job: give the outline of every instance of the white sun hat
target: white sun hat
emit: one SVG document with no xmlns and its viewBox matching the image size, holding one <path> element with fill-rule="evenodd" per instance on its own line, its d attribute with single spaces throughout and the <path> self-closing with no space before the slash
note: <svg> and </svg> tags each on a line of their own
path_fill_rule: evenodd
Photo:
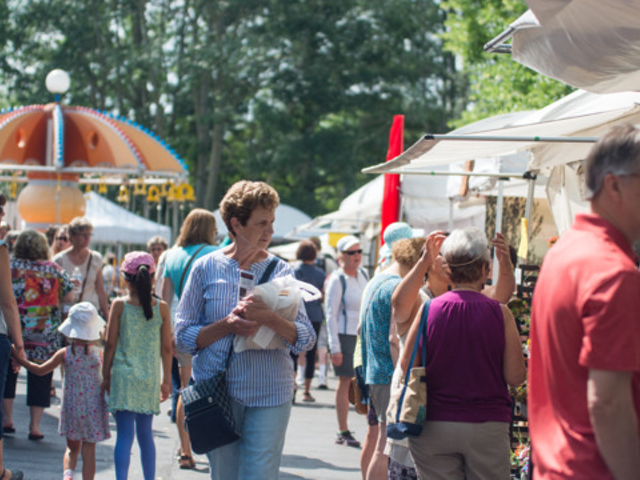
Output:
<svg viewBox="0 0 640 480">
<path fill-rule="evenodd" d="M 58 327 L 59 332 L 69 338 L 88 341 L 92 341 L 100 339 L 100 332 L 104 327 L 105 321 L 98 313 L 95 307 L 87 301 L 76 304 L 70 308 L 67 319 Z"/>
</svg>

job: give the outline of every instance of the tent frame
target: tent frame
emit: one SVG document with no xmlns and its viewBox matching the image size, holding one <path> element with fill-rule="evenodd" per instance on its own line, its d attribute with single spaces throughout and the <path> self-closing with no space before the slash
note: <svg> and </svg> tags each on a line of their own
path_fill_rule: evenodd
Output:
<svg viewBox="0 0 640 480">
<path fill-rule="evenodd" d="M 530 171 L 518 174 L 468 172 L 455 172 L 424 170 L 417 170 L 421 167 L 407 168 L 406 163 L 396 168 L 388 168 L 388 163 L 392 163 L 397 159 L 401 158 L 402 154 L 388 162 L 363 169 L 363 173 L 415 175 L 470 176 L 498 178 L 498 194 L 496 210 L 496 231 L 501 231 L 502 223 L 504 195 L 502 183 L 510 178 L 519 178 L 528 180 L 528 187 L 525 208 L 525 217 L 529 226 L 532 209 L 535 181 L 538 175 L 534 172 Z M 441 140 L 473 141 L 502 142 L 555 143 L 597 143 L 598 137 L 544 137 L 480 135 L 436 134 L 424 134 L 423 140 L 437 140 L 428 149 L 422 152 L 420 156 L 424 155 L 436 145 Z M 494 259 L 494 281 L 496 281 L 497 271 L 496 259 Z M 527 229 L 527 233 L 529 236 L 531 230 Z M 416 157 L 408 161 L 413 160 L 420 157 Z"/>
</svg>

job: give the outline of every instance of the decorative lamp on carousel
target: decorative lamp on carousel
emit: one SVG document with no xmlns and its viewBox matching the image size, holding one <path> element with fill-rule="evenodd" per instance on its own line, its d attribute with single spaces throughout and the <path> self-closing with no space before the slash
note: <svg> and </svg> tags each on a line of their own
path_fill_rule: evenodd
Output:
<svg viewBox="0 0 640 480">
<path fill-rule="evenodd" d="M 178 183 L 185 182 L 188 173 L 185 162 L 162 139 L 142 126 L 123 117 L 81 106 L 62 106 L 60 98 L 70 87 L 70 78 L 63 70 L 54 70 L 46 77 L 46 87 L 55 97 L 55 102 L 45 105 L 31 105 L 0 111 L 0 171 L 12 173 L 15 179 L 27 183 L 18 196 L 17 205 L 21 216 L 31 228 L 45 228 L 50 225 L 67 223 L 74 217 L 84 215 L 86 209 L 84 197 L 78 183 L 90 183 L 83 175 L 100 175 L 98 193 L 106 193 L 106 184 L 123 185 L 130 178 L 136 179 L 134 194 L 143 196 L 146 182 L 174 180 Z M 123 199 L 129 195 L 128 189 L 120 193 Z"/>
</svg>

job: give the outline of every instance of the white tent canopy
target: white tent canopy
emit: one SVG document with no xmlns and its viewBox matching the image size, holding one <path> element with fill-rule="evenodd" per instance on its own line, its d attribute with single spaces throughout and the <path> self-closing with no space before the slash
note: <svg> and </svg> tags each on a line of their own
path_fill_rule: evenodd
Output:
<svg viewBox="0 0 640 480">
<path fill-rule="evenodd" d="M 144 244 L 153 237 L 158 235 L 163 237 L 171 243 L 171 228 L 167 226 L 154 222 L 139 216 L 123 208 L 92 191 L 86 194 L 86 210 L 85 217 L 89 219 L 93 226 L 93 242 L 104 244 Z"/>
<path fill-rule="evenodd" d="M 414 227 L 428 231 L 449 228 L 450 215 L 453 222 L 453 228 L 462 228 L 468 226 L 484 227 L 485 205 L 475 205 L 464 208 L 454 206 L 451 211 L 451 203 L 447 196 L 447 187 L 448 177 L 440 176 L 419 177 L 415 176 L 403 176 L 401 185 L 402 211 L 405 220 Z M 334 232 L 361 234 L 366 232 L 369 237 L 377 236 L 380 219 L 384 185 L 384 175 L 379 175 L 344 199 L 340 206 L 339 210 L 317 218 L 307 224 L 301 226 L 289 236 L 293 238 L 298 238 L 325 233 L 329 231 Z"/>
<path fill-rule="evenodd" d="M 563 181 L 568 178 L 578 182 L 582 181 L 578 172 L 564 172 L 563 165 L 584 159 L 591 148 L 595 139 L 614 124 L 625 122 L 640 123 L 640 92 L 613 93 L 600 95 L 579 90 L 537 111 L 515 116 L 504 115 L 472 124 L 442 137 L 446 138 L 464 134 L 465 140 L 444 140 L 423 138 L 397 158 L 389 162 L 365 169 L 366 172 L 379 173 L 384 172 L 427 173 L 444 164 L 453 164 L 485 157 L 499 157 L 500 163 L 515 152 L 527 151 L 531 162 L 519 167 L 522 174 L 531 171 L 554 177 L 554 182 L 547 187 L 547 194 L 554 214 L 567 211 L 568 204 L 572 213 L 587 207 L 583 196 L 576 196 L 580 190 L 573 188 L 563 191 Z M 551 135 L 561 140 L 566 136 L 578 136 L 591 141 L 582 143 L 540 143 L 533 137 Z M 560 234 L 569 225 L 561 214 L 555 220 Z M 486 171 L 482 165 L 490 160 L 478 161 L 474 172 Z M 529 141 L 511 141 L 516 136 L 527 136 Z M 492 141 L 478 140 L 480 136 L 494 139 Z M 483 130 L 487 124 L 492 125 L 493 130 Z M 535 196 L 540 197 L 539 189 Z M 502 171 L 496 168 L 495 173 Z"/>
<path fill-rule="evenodd" d="M 298 209 L 294 207 L 284 204 L 280 204 L 275 211 L 275 217 L 273 241 L 278 242 L 284 238 L 293 230 L 300 225 L 307 223 L 311 221 L 311 217 Z M 219 236 L 223 236 L 227 234 L 227 228 L 221 217 L 220 210 L 218 209 L 213 212 L 215 217 Z"/>
<path fill-rule="evenodd" d="M 498 51 L 509 51 L 508 46 L 499 44 L 512 36 L 511 54 L 513 59 L 542 74 L 583 89 L 598 93 L 631 91 L 640 89 L 640 2 L 627 0 L 527 0 L 530 10 L 512 24 L 510 28 L 485 47 L 489 51 L 494 50 L 494 45 L 498 45 Z"/>
<path fill-rule="evenodd" d="M 566 154 L 574 153 L 570 161 L 582 158 L 592 146 L 590 142 L 565 144 L 563 142 L 546 144 L 540 143 L 538 137 L 552 137 L 558 140 L 588 132 L 587 138 L 598 135 L 615 123 L 629 122 L 633 123 L 640 122 L 640 93 L 630 92 L 599 95 L 579 90 L 557 101 L 538 111 L 513 117 L 503 115 L 495 118 L 496 121 L 504 120 L 504 126 L 485 131 L 483 121 L 475 123 L 449 133 L 445 137 L 465 134 L 465 140 L 442 140 L 425 136 L 394 160 L 365 169 L 366 173 L 377 173 L 422 171 L 441 165 L 461 162 L 483 157 L 498 157 L 529 149 L 533 153 L 532 162 L 539 167 L 545 163 L 539 157 L 559 148 Z M 496 137 L 491 141 L 473 139 L 487 136 Z M 526 137 L 528 141 L 515 140 L 517 137 Z"/>
</svg>

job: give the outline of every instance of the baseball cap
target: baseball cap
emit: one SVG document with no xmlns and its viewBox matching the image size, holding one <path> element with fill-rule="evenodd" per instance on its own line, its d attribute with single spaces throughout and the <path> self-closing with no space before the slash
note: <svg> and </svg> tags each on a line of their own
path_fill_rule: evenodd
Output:
<svg viewBox="0 0 640 480">
<path fill-rule="evenodd" d="M 395 222 L 388 225 L 385 229 L 383 234 L 384 242 L 390 246 L 395 242 L 399 240 L 404 239 L 411 238 L 415 236 L 414 231 L 407 223 L 403 222 Z"/>
<path fill-rule="evenodd" d="M 125 255 L 121 268 L 122 271 L 128 274 L 133 275 L 137 274 L 138 268 L 139 266 L 144 265 L 149 266 L 149 273 L 154 273 L 155 269 L 155 263 L 152 256 L 145 252 L 139 251 L 135 251 L 129 253 Z"/>
<path fill-rule="evenodd" d="M 337 243 L 337 248 L 338 252 L 343 252 L 347 250 L 355 245 L 360 244 L 360 240 L 356 237 L 352 235 L 347 235 L 347 236 L 340 238 Z"/>
</svg>

